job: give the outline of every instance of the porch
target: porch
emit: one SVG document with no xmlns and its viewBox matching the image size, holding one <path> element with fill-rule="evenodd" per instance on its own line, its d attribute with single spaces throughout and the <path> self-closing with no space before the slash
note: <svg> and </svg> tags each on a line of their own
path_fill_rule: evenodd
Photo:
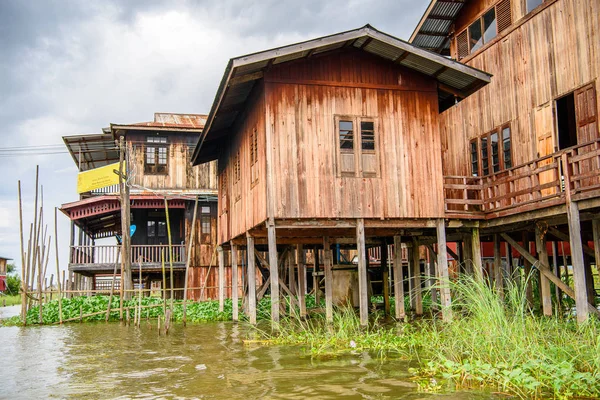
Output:
<svg viewBox="0 0 600 400">
<path fill-rule="evenodd" d="M 568 198 L 574 202 L 596 198 L 600 198 L 600 138 L 596 140 L 563 150 L 488 176 L 444 176 L 445 213 L 447 218 L 488 220 L 566 204 Z"/>
</svg>

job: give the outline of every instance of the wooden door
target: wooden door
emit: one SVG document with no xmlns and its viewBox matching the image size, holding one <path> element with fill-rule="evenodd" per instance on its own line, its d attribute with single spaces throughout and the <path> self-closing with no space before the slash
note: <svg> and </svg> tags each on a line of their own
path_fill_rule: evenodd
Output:
<svg viewBox="0 0 600 400">
<path fill-rule="evenodd" d="M 594 84 L 590 84 L 574 92 L 577 129 L 577 142 L 578 146 L 592 141 L 598 139 L 598 122 L 596 96 Z M 600 182 L 600 177 L 592 172 L 596 169 L 594 166 L 594 158 L 588 158 L 573 163 L 573 175 L 581 175 L 586 176 L 586 178 L 575 181 L 575 188 L 578 189 L 594 186 Z M 575 155 L 579 155 L 591 152 L 597 148 L 594 144 L 588 146 L 578 147 Z"/>
<path fill-rule="evenodd" d="M 555 152 L 555 143 L 553 125 L 552 103 L 550 102 L 537 108 L 534 112 L 534 122 L 536 138 L 536 147 L 538 159 L 547 156 Z M 554 170 L 540 172 L 537 184 L 542 185 L 558 180 Z M 542 197 L 552 195 L 557 193 L 557 187 L 551 187 L 541 190 Z M 548 158 L 538 162 L 538 168 L 553 163 L 553 158 Z"/>
</svg>

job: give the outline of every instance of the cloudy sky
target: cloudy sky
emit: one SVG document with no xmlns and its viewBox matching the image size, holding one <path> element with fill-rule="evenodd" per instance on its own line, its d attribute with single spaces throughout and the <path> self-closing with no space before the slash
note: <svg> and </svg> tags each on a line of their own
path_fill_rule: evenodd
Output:
<svg viewBox="0 0 600 400">
<path fill-rule="evenodd" d="M 44 186 L 45 217 L 53 231 L 53 208 L 78 199 L 75 189 L 77 168 L 68 154 L 32 155 L 30 150 L 10 148 L 59 144 L 63 135 L 98 133 L 110 123 L 131 123 L 151 120 L 154 112 L 208 113 L 223 72 L 229 58 L 359 27 L 369 23 L 378 29 L 403 39 L 408 38 L 428 4 L 429 0 L 338 0 L 268 1 L 228 0 L 207 1 L 147 0 L 0 0 L 0 133 L 3 140 L 0 149 L 0 255 L 13 258 L 20 265 L 17 195 L 17 181 L 21 180 L 24 192 L 26 229 L 32 221 L 35 166 L 39 164 L 41 182 Z M 59 236 L 61 267 L 65 267 L 69 235 L 67 218 L 59 213 Z M 48 267 L 54 272 L 54 261 Z"/>
</svg>

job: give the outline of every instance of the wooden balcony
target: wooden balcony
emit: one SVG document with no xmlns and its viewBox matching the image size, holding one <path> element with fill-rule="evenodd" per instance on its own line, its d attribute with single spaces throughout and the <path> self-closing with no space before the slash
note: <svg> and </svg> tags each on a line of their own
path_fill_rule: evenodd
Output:
<svg viewBox="0 0 600 400">
<path fill-rule="evenodd" d="M 596 197 L 600 197 L 600 139 L 555 153 L 489 176 L 482 177 L 468 176 L 444 176 L 445 210 L 447 218 L 489 219 L 564 204 L 568 195 L 575 201 Z"/>
<path fill-rule="evenodd" d="M 69 269 L 76 272 L 89 271 L 108 271 L 112 272 L 116 263 L 120 265 L 121 257 L 120 258 L 121 246 L 117 245 L 76 245 L 71 247 L 69 263 Z M 162 267 L 162 260 L 164 259 L 165 267 L 169 266 L 169 245 L 132 245 L 130 257 L 132 268 L 136 270 L 139 265 L 142 264 L 142 270 L 160 270 Z M 172 245 L 173 265 L 177 268 L 181 268 L 185 266 L 186 258 L 186 249 L 184 244 Z"/>
</svg>

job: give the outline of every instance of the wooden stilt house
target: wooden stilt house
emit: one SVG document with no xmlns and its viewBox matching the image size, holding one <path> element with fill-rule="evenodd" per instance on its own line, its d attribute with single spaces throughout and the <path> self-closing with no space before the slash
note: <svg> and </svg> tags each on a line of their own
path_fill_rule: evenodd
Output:
<svg viewBox="0 0 600 400">
<path fill-rule="evenodd" d="M 447 277 L 446 228 L 472 227 L 479 223 L 469 218 L 446 222 L 440 105 L 455 93 L 465 98 L 490 82 L 491 76 L 485 72 L 422 49 L 367 26 L 358 29 L 233 59 L 229 62 L 192 160 L 195 165 L 218 159 L 219 198 L 218 203 L 218 242 L 224 251 L 231 250 L 234 262 L 243 259 L 248 267 L 248 282 L 252 282 L 253 267 L 257 261 L 264 267 L 270 288 L 273 320 L 279 319 L 281 293 L 294 296 L 304 314 L 303 297 L 306 285 L 306 250 L 312 250 L 313 275 L 324 278 L 327 317 L 332 318 L 335 277 L 339 275 L 334 252 L 339 248 L 354 248 L 357 253 L 355 268 L 357 277 L 361 323 L 367 323 L 369 266 L 368 247 L 382 247 L 378 269 L 386 269 L 393 258 L 398 317 L 404 313 L 402 292 L 404 276 L 401 251 L 387 254 L 388 245 L 406 243 L 411 247 L 410 274 L 417 312 L 422 314 L 420 244 L 435 244 L 432 253 L 439 263 L 438 270 L 442 277 Z M 255 320 L 256 288 L 250 285 L 248 302 L 251 322 Z M 442 290 L 444 316 L 450 319 L 449 290 Z M 243 247 L 247 258 L 237 257 Z"/>
</svg>

